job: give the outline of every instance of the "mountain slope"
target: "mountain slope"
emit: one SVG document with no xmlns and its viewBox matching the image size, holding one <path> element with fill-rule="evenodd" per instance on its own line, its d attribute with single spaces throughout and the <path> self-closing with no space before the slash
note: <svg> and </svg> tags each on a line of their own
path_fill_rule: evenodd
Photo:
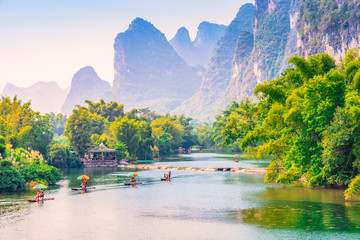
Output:
<svg viewBox="0 0 360 240">
<path fill-rule="evenodd" d="M 239 10 L 235 18 L 226 29 L 223 37 L 218 41 L 217 46 L 214 52 L 205 74 L 200 88 L 194 96 L 173 112 L 178 113 L 184 113 L 202 120 L 206 120 L 212 117 L 217 111 L 223 107 L 216 105 L 221 99 L 225 90 L 228 86 L 232 75 L 232 64 L 235 54 L 236 44 L 240 34 L 244 31 L 251 33 L 253 32 L 253 27 L 254 5 L 250 4 L 244 4 Z"/>
<path fill-rule="evenodd" d="M 188 64 L 192 66 L 198 66 L 196 65 L 204 66 L 208 64 L 211 58 L 213 52 L 219 39 L 223 36 L 226 26 L 224 25 L 219 25 L 205 21 L 199 24 L 197 34 L 195 39 L 192 43 L 188 31 L 185 27 L 180 28 L 177 32 L 173 39 L 169 42 L 175 50 L 184 60 Z"/>
<path fill-rule="evenodd" d="M 355 48 L 360 49 L 360 2 L 357 0 L 303 0 L 300 7 L 300 11 L 298 23 L 299 28 L 297 45 L 299 55 L 307 57 L 313 54 L 327 52 L 339 62 L 344 58 L 346 52 L 350 49 Z"/>
<path fill-rule="evenodd" d="M 85 100 L 89 100 L 96 101 L 104 97 L 106 92 L 110 91 L 110 84 L 107 82 L 99 78 L 99 77 L 95 71 L 91 66 L 86 66 L 75 73 L 72 79 L 70 92 L 67 96 L 63 106 L 62 107 L 62 112 L 68 115 L 71 114 L 72 109 L 78 104 L 83 105 Z"/>
<path fill-rule="evenodd" d="M 172 38 L 169 42 L 170 44 L 183 60 L 188 64 L 192 66 L 196 66 L 198 63 L 197 57 L 196 50 L 190 38 L 189 32 L 185 27 L 181 27 L 177 32 L 173 39 Z"/>
<path fill-rule="evenodd" d="M 115 40 L 114 47 L 115 52 L 114 63 L 115 74 L 112 91 L 112 98 L 122 103 L 127 107 L 151 107 L 152 109 L 163 113 L 171 110 L 180 104 L 184 100 L 192 96 L 201 83 L 201 73 L 198 69 L 188 66 L 183 60 L 175 51 L 163 34 L 150 23 L 140 18 L 136 18 L 125 32 L 118 34 Z"/>
</svg>

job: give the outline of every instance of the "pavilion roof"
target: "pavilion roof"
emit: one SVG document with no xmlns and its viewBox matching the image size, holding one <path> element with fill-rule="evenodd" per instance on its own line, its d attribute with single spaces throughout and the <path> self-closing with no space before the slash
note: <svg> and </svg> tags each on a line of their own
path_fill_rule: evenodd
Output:
<svg viewBox="0 0 360 240">
<path fill-rule="evenodd" d="M 118 151 L 116 149 L 112 149 L 108 148 L 102 143 L 98 146 L 96 146 L 88 149 L 88 152 L 114 152 Z"/>
</svg>

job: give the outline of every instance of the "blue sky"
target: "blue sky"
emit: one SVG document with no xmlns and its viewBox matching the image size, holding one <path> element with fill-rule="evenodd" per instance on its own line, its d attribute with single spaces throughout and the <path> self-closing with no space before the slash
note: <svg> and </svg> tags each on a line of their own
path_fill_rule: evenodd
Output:
<svg viewBox="0 0 360 240">
<path fill-rule="evenodd" d="M 125 31 L 132 20 L 137 17 L 141 17 L 153 23 L 170 40 L 175 34 L 178 28 L 184 26 L 190 31 L 191 37 L 195 37 L 197 27 L 201 21 L 206 21 L 228 25 L 235 16 L 242 4 L 253 0 L 0 0 L 0 94 L 7 81 L 22 87 L 28 87 L 38 81 L 48 82 L 53 81 L 58 82 L 61 87 L 66 87 L 70 85 L 72 77 L 77 70 L 88 65 L 93 66 L 101 78 L 112 83 L 113 75 L 113 42 L 116 35 L 120 32 Z"/>
</svg>

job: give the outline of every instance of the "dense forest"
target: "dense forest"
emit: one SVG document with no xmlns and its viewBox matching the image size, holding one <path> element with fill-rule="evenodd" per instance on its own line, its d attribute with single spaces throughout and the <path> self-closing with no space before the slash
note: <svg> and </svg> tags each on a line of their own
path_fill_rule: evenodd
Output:
<svg viewBox="0 0 360 240">
<path fill-rule="evenodd" d="M 350 185 L 345 192 L 346 199 L 350 199 L 360 188 L 360 124 L 360 66 L 359 49 L 349 50 L 342 63 L 336 64 L 334 59 L 326 54 L 311 55 L 308 60 L 298 56 L 291 57 L 289 62 L 293 67 L 285 70 L 281 77 L 257 85 L 254 92 L 258 99 L 257 104 L 252 104 L 247 101 L 238 104 L 234 102 L 224 113 L 225 120 L 221 129 L 223 144 L 232 143 L 240 141 L 240 148 L 250 156 L 257 158 L 271 157 L 272 161 L 265 177 L 265 182 L 273 182 L 286 184 L 290 183 L 301 182 L 309 186 L 321 186 L 325 185 L 344 186 Z"/>
<path fill-rule="evenodd" d="M 142 159 L 152 159 L 164 155 L 169 154 L 179 147 L 188 148 L 198 143 L 197 137 L 193 130 L 193 126 L 190 124 L 191 118 L 187 118 L 183 115 L 178 116 L 174 115 L 159 115 L 147 109 L 132 109 L 125 113 L 124 106 L 112 101 L 108 103 L 102 100 L 98 102 L 86 101 L 87 106 L 77 106 L 69 117 L 65 129 L 65 135 L 69 141 L 69 145 L 81 158 L 90 146 L 102 143 L 109 147 L 117 149 L 119 158 Z"/>
<path fill-rule="evenodd" d="M 47 165 L 44 156 L 48 156 L 50 147 L 49 147 L 53 140 L 52 126 L 49 120 L 48 116 L 43 116 L 38 113 L 31 110 L 30 106 L 30 102 L 23 104 L 15 96 L 13 99 L 2 97 L 0 103 L 0 192 L 16 191 L 25 189 L 26 185 L 32 186 L 37 183 L 52 184 L 60 180 L 61 174 L 57 168 Z"/>
<path fill-rule="evenodd" d="M 124 106 L 115 102 L 106 103 L 103 99 L 98 102 L 85 101 L 85 106 L 77 106 L 68 118 L 64 115 L 51 113 L 45 115 L 41 115 L 30 108 L 31 103 L 27 102 L 23 104 L 16 98 L 2 97 L 0 104 L 0 192 L 22 190 L 37 183 L 53 184 L 62 178 L 60 172 L 57 168 L 80 167 L 82 164 L 80 160 L 85 154 L 88 148 L 103 143 L 109 147 L 117 149 L 118 158 L 137 159 L 151 159 L 173 153 L 174 149 L 181 147 L 186 149 L 199 143 L 198 138 L 190 124 L 191 118 L 187 118 L 183 115 L 159 115 L 147 109 L 132 109 L 128 112 L 124 112 Z"/>
</svg>

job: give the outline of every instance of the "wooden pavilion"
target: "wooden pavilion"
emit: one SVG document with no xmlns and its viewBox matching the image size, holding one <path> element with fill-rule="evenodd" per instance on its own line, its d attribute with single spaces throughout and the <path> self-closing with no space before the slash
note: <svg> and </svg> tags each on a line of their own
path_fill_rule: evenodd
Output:
<svg viewBox="0 0 360 240">
<path fill-rule="evenodd" d="M 116 155 L 117 150 L 108 148 L 102 143 L 98 146 L 95 146 L 88 149 L 88 153 L 84 162 L 83 162 L 85 167 L 100 167 L 109 166 L 113 167 L 118 165 L 118 161 Z"/>
</svg>

